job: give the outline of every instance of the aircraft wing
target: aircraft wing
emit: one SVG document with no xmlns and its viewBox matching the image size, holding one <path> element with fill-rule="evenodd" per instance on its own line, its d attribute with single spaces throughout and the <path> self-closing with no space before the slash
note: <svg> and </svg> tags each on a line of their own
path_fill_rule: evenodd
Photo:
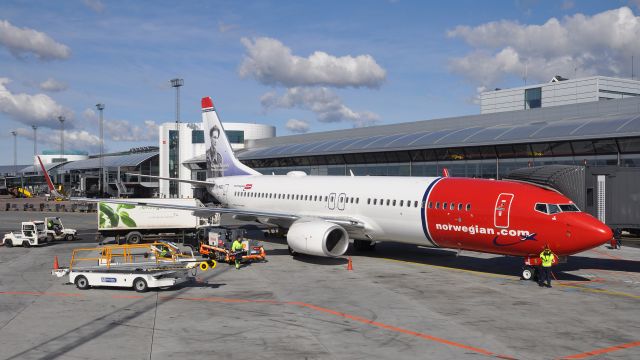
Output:
<svg viewBox="0 0 640 360">
<path fill-rule="evenodd" d="M 149 175 L 145 175 L 136 173 L 127 173 L 127 175 L 134 176 L 144 177 L 161 180 L 167 180 L 181 182 L 189 183 L 191 184 L 203 186 L 212 186 L 215 184 L 212 182 L 196 180 L 190 180 L 173 178 Z"/>
<path fill-rule="evenodd" d="M 257 211 L 241 209 L 236 209 L 212 207 L 203 207 L 173 204 L 165 204 L 118 199 L 105 199 L 77 198 L 73 197 L 71 201 L 100 202 L 140 206 L 144 206 L 192 211 L 197 216 L 204 217 L 211 216 L 216 213 L 238 215 L 245 219 L 253 219 L 264 218 L 284 220 L 292 223 L 301 218 L 307 218 L 311 217 L 321 219 L 342 226 L 348 231 L 356 231 L 364 229 L 366 224 L 356 219 L 347 217 L 338 217 L 308 216 L 297 214 L 279 212 L 263 211 Z"/>
</svg>

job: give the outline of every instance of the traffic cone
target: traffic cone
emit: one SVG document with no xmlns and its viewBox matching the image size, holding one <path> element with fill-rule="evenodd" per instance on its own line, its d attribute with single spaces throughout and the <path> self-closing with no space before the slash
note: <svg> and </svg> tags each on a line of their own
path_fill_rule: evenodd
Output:
<svg viewBox="0 0 640 360">
<path fill-rule="evenodd" d="M 54 259 L 53 270 L 58 270 L 59 268 L 59 264 L 57 256 L 55 256 Z"/>
<path fill-rule="evenodd" d="M 350 255 L 348 258 L 348 262 L 347 269 L 348 271 L 352 271 L 353 269 L 352 260 Z"/>
</svg>

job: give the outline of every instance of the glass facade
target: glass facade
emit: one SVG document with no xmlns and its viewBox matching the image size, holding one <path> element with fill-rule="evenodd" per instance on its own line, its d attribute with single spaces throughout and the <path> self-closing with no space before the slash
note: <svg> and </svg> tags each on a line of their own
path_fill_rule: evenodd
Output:
<svg viewBox="0 0 640 360">
<path fill-rule="evenodd" d="M 236 144 L 244 144 L 244 131 L 234 130 L 227 130 L 225 132 L 228 138 L 229 142 Z"/>
<path fill-rule="evenodd" d="M 178 147 L 178 139 L 179 141 L 178 131 L 174 130 L 169 130 L 169 177 L 175 178 L 179 177 L 178 170 L 179 170 Z M 169 188 L 170 196 L 178 196 L 178 183 L 174 181 L 169 181 Z"/>
<path fill-rule="evenodd" d="M 192 130 L 192 144 L 204 143 L 205 142 L 204 137 L 204 131 L 202 130 Z"/>
<path fill-rule="evenodd" d="M 640 167 L 640 138 L 629 138 L 625 139 L 601 139 L 574 141 L 534 143 L 435 149 L 414 150 L 387 152 L 342 154 L 247 160 L 242 162 L 264 174 L 285 174 L 290 171 L 303 171 L 311 175 L 349 175 L 352 171 L 354 175 L 389 176 L 441 176 L 443 168 L 447 168 L 453 176 L 499 179 L 517 168 L 554 164 L 575 165 L 618 165 L 628 167 Z"/>
</svg>

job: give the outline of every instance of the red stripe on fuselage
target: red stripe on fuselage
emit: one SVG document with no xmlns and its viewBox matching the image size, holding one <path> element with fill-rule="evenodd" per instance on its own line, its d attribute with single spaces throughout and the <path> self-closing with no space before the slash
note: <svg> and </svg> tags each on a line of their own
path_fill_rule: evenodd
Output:
<svg viewBox="0 0 640 360">
<path fill-rule="evenodd" d="M 607 236 L 608 228 L 590 215 L 579 212 L 568 212 L 551 215 L 535 211 L 535 203 L 568 204 L 572 201 L 558 193 L 528 184 L 506 181 L 463 178 L 444 178 L 432 188 L 425 205 L 428 230 L 435 243 L 442 247 L 519 256 L 537 256 L 547 244 L 559 256 L 573 254 L 602 244 Z"/>
</svg>

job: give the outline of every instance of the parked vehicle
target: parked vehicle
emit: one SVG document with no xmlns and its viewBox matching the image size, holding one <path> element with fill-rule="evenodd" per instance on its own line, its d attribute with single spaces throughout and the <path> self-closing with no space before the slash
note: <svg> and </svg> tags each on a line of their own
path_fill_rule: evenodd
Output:
<svg viewBox="0 0 640 360">
<path fill-rule="evenodd" d="M 114 237 L 119 244 L 123 240 L 130 244 L 137 244 L 145 241 L 170 240 L 184 242 L 185 238 L 193 238 L 200 227 L 219 224 L 219 216 L 205 217 L 196 216 L 193 211 L 169 208 L 171 205 L 205 207 L 198 199 L 157 199 L 136 199 L 142 202 L 146 200 L 153 203 L 167 204 L 167 208 L 160 208 L 141 205 L 115 204 L 100 202 L 98 206 L 98 233 L 101 238 Z"/>
<path fill-rule="evenodd" d="M 77 238 L 77 230 L 68 228 L 65 228 L 61 221 L 60 217 L 45 217 L 44 223 L 46 226 L 46 231 L 49 243 L 50 242 L 61 240 L 72 241 Z"/>
<path fill-rule="evenodd" d="M 6 247 L 21 246 L 25 247 L 38 246 L 46 243 L 47 237 L 44 222 L 40 221 L 21 222 L 21 232 L 11 232 L 4 235 L 3 239 L 3 243 Z"/>
</svg>

